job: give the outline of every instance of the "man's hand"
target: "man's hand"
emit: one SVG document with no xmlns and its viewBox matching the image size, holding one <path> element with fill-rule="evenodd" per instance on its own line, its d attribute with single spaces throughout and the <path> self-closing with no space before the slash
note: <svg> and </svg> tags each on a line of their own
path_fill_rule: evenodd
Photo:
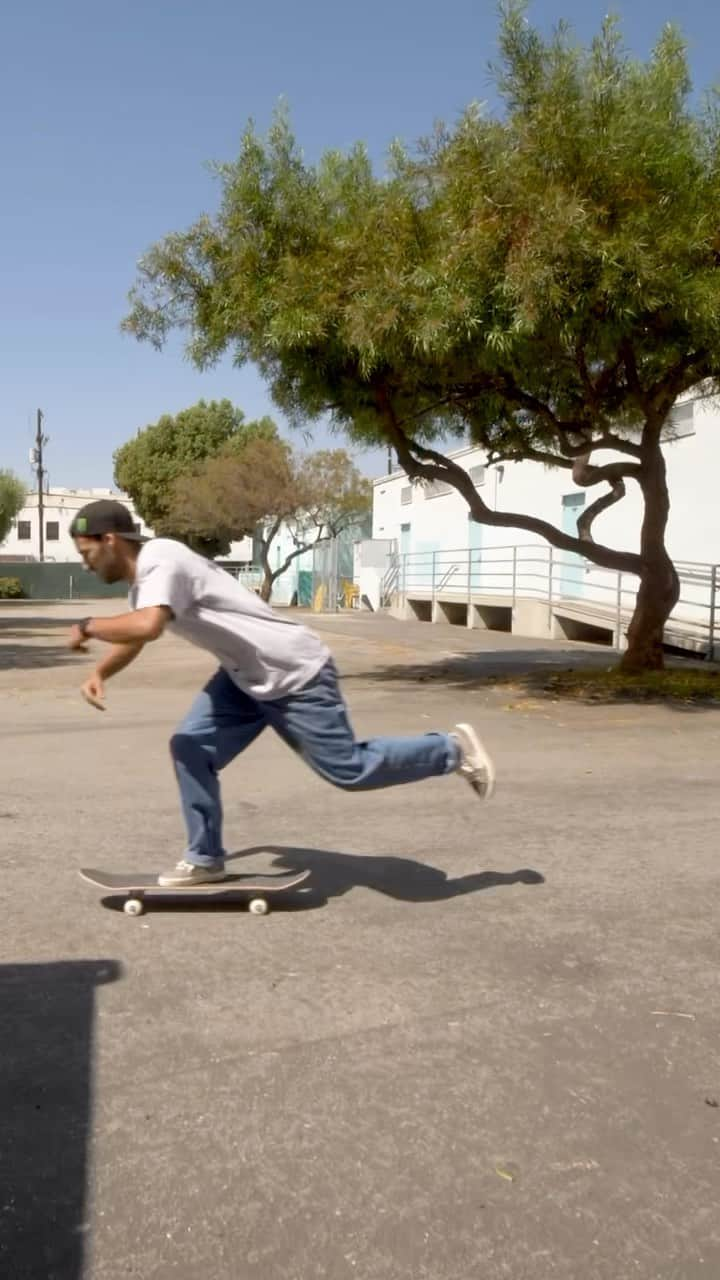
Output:
<svg viewBox="0 0 720 1280">
<path fill-rule="evenodd" d="M 83 634 L 78 624 L 74 624 L 71 629 L 68 641 L 68 647 L 74 651 L 87 652 L 87 639 Z"/>
<path fill-rule="evenodd" d="M 105 693 L 102 679 L 95 672 L 81 687 L 81 695 L 90 705 L 101 711 L 105 711 Z"/>
</svg>

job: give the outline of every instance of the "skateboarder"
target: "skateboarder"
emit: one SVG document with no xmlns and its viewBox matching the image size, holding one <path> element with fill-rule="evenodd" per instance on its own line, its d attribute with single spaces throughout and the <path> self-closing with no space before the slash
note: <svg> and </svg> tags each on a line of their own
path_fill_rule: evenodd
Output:
<svg viewBox="0 0 720 1280">
<path fill-rule="evenodd" d="M 458 724 L 453 732 L 356 741 L 339 686 L 337 671 L 329 650 L 315 633 L 292 621 L 288 613 L 277 613 L 217 564 L 198 555 L 176 540 L 161 538 L 144 541 L 136 531 L 130 512 L 119 502 L 103 499 L 85 505 L 72 522 L 71 533 L 86 566 L 106 583 L 128 582 L 131 611 L 112 618 L 87 618 L 72 627 L 68 647 L 82 651 L 91 638 L 109 643 L 110 649 L 81 688 L 85 699 L 104 710 L 104 681 L 134 661 L 146 643 L 156 640 L 166 628 L 213 654 L 220 664 L 169 742 L 187 829 L 187 848 L 178 866 L 159 877 L 159 884 L 178 887 L 221 880 L 225 877 L 219 773 L 269 725 L 321 776 L 338 787 L 351 790 L 382 788 L 455 772 L 465 778 L 480 797 L 489 798 L 494 790 L 495 770 L 491 760 L 471 725 Z"/>
</svg>

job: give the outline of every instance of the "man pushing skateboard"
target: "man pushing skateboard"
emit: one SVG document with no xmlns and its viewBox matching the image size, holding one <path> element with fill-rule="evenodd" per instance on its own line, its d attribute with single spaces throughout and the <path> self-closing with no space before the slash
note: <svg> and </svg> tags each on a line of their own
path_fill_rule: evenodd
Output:
<svg viewBox="0 0 720 1280">
<path fill-rule="evenodd" d="M 269 725 L 325 780 L 346 790 L 371 790 L 456 772 L 467 780 L 479 797 L 490 798 L 495 784 L 495 767 L 472 726 L 459 723 L 451 733 L 435 732 L 413 737 L 379 737 L 359 742 L 354 736 L 330 652 L 317 635 L 269 607 L 222 568 L 173 539 L 142 540 L 125 505 L 104 498 L 84 506 L 72 522 L 71 534 L 86 566 L 106 583 L 127 581 L 131 611 L 112 618 L 87 618 L 72 627 L 69 648 L 83 651 L 89 639 L 107 642 L 110 647 L 81 688 L 85 699 L 99 709 L 104 709 L 104 681 L 133 662 L 147 643 L 158 639 L 166 628 L 215 655 L 220 664 L 171 738 L 170 746 L 187 830 L 187 849 L 175 868 L 158 876 L 159 885 L 181 887 L 224 880 L 225 870 L 219 773 Z"/>
</svg>

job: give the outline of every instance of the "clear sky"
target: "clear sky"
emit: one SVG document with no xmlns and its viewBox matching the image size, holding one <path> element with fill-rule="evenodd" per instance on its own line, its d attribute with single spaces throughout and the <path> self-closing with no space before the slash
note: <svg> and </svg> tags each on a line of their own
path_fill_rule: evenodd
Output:
<svg viewBox="0 0 720 1280">
<path fill-rule="evenodd" d="M 0 214 L 0 463 L 30 479 L 28 456 L 36 407 L 44 409 L 50 441 L 46 459 L 51 484 L 82 487 L 112 484 L 112 451 L 139 428 L 204 398 L 229 397 L 251 417 L 274 411 L 265 387 L 252 369 L 235 370 L 227 363 L 200 375 L 184 361 L 179 342 L 160 354 L 119 332 L 138 257 L 150 243 L 216 206 L 217 189 L 205 162 L 234 158 L 248 116 L 264 130 L 280 97 L 288 101 L 296 133 L 310 161 L 328 147 L 345 147 L 364 139 L 379 167 L 393 136 L 410 142 L 429 131 L 438 117 L 452 123 L 468 101 L 493 98 L 486 63 L 494 56 L 498 17 L 492 0 L 267 0 L 250 4 L 232 0 L 20 0 L 4 5 L 0 21 L 0 169 L 3 181 Z M 687 37 L 696 88 L 720 81 L 720 8 L 709 0 L 625 0 L 617 7 L 629 49 L 644 57 L 666 20 L 678 21 Z M 529 18 L 546 29 L 568 16 L 582 38 L 594 33 L 607 9 L 607 0 L 534 0 Z M 370 474 L 384 469 L 377 452 L 357 459 Z M 313 443 L 327 442 L 321 427 Z"/>
</svg>

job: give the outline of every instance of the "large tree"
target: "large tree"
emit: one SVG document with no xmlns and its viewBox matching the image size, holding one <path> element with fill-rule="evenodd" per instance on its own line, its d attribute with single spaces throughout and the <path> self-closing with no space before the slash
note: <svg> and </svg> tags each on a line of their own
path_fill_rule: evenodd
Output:
<svg viewBox="0 0 720 1280">
<path fill-rule="evenodd" d="M 298 556 L 358 522 L 371 508 L 371 487 L 344 450 L 326 450 L 299 457 L 284 440 L 255 438 L 238 450 L 224 450 L 178 481 L 171 491 L 168 519 L 187 537 L 228 542 L 254 532 L 260 549 L 263 578 L 260 594 L 264 600 L 270 600 L 274 583 Z M 291 532 L 293 546 L 281 562 L 272 567 L 270 554 L 283 522 Z"/>
<path fill-rule="evenodd" d="M 440 129 L 411 154 L 394 147 L 389 174 L 377 178 L 361 146 L 307 166 L 282 115 L 264 140 L 248 129 L 237 162 L 221 167 L 222 199 L 218 213 L 154 246 L 143 261 L 126 328 L 160 346 L 171 328 L 187 330 L 189 357 L 203 367 L 229 349 L 237 363 L 253 359 L 267 379 L 276 402 L 297 422 L 330 413 L 338 426 L 364 442 L 390 441 L 410 477 L 447 480 L 464 496 L 475 520 L 525 530 L 602 566 L 638 575 L 640 584 L 623 665 L 634 668 L 661 666 L 663 626 L 679 595 L 678 577 L 664 545 L 670 503 L 661 438 L 676 397 L 700 383 L 713 390 L 720 374 L 720 115 L 715 100 L 694 108 L 684 46 L 676 30 L 666 27 L 647 63 L 629 58 L 610 19 L 587 49 L 576 44 L 564 24 L 547 40 L 526 23 L 523 4 L 510 2 L 503 11 L 497 84 L 504 108 L 496 117 L 473 105 L 452 130 Z M 599 489 L 572 535 L 531 513 L 492 511 L 444 447 L 460 438 L 479 444 L 491 460 L 528 460 L 569 471 L 577 485 Z M 627 483 L 640 487 L 643 511 L 637 551 L 615 549 L 596 534 L 597 517 L 624 498 Z"/>
<path fill-rule="evenodd" d="M 26 487 L 14 473 L 5 469 L 0 469 L 0 544 L 6 539 L 11 528 L 13 521 L 25 503 L 26 495 Z"/>
<path fill-rule="evenodd" d="M 199 403 L 174 415 L 164 415 L 155 423 L 144 428 L 117 450 L 114 456 L 116 484 L 131 497 L 140 516 L 158 534 L 177 537 L 181 532 L 172 520 L 169 508 L 170 497 L 174 483 L 222 450 L 228 452 L 240 450 L 253 439 L 274 440 L 278 434 L 275 425 L 269 417 L 247 422 L 242 411 L 226 400 Z M 227 541 L 208 538 L 190 539 L 203 554 L 214 555 L 227 550 Z"/>
</svg>

